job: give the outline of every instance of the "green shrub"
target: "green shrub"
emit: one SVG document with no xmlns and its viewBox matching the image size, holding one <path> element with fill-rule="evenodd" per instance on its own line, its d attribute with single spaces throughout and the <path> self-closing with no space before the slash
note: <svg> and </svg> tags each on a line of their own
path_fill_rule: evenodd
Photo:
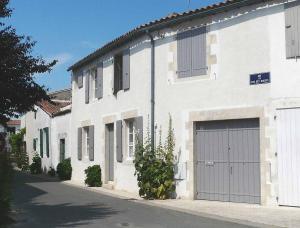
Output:
<svg viewBox="0 0 300 228">
<path fill-rule="evenodd" d="M 153 149 L 151 147 L 151 139 L 148 132 L 148 134 L 145 145 L 138 141 L 136 142 L 134 163 L 135 165 L 135 174 L 137 178 L 139 190 L 139 195 L 146 199 L 167 199 L 172 197 L 175 191 L 174 170 L 174 157 L 173 155 L 175 143 L 171 117 L 170 116 L 169 123 L 169 129 L 167 138 L 164 146 L 163 147 L 160 138 L 158 147 Z M 161 131 L 160 132 L 160 137 L 161 139 Z"/>
<path fill-rule="evenodd" d="M 102 186 L 101 175 L 101 170 L 100 165 L 96 165 L 92 166 L 89 166 L 85 171 L 86 176 L 85 183 L 86 184 L 90 187 L 100 187 Z"/>
<path fill-rule="evenodd" d="M 57 167 L 56 171 L 61 181 L 62 180 L 69 180 L 71 179 L 72 171 L 71 160 L 72 159 L 69 158 L 65 159 L 57 165 Z"/>
<path fill-rule="evenodd" d="M 50 168 L 48 171 L 48 175 L 52 177 L 54 177 L 56 173 L 55 169 L 51 167 Z"/>
<path fill-rule="evenodd" d="M 39 155 L 37 154 L 35 154 L 32 160 L 33 161 L 29 168 L 30 168 L 31 175 L 32 174 L 41 174 L 42 172 L 41 163 L 41 159 Z"/>
</svg>

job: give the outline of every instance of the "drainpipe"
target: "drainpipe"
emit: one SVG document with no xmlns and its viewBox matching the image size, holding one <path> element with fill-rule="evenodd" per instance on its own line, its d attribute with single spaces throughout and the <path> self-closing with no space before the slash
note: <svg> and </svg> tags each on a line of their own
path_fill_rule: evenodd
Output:
<svg viewBox="0 0 300 228">
<path fill-rule="evenodd" d="M 150 38 L 151 48 L 151 87 L 150 92 L 151 90 L 151 101 L 150 99 L 151 105 L 151 121 L 150 125 L 151 133 L 151 149 L 154 151 L 155 130 L 155 52 L 154 39 L 148 29 L 146 32 L 146 33 L 149 38 Z"/>
</svg>

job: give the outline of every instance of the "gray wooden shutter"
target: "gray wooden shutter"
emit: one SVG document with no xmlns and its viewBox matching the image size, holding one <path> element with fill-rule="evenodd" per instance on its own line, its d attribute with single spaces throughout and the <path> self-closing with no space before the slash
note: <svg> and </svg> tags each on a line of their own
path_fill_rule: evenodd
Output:
<svg viewBox="0 0 300 228">
<path fill-rule="evenodd" d="M 286 58 L 292 58 L 300 56 L 300 46 L 299 42 L 300 34 L 300 24 L 299 20 L 300 10 L 299 1 L 295 1 L 297 2 L 293 2 L 286 4 L 285 5 L 285 24 L 286 44 Z"/>
<path fill-rule="evenodd" d="M 140 117 L 136 117 L 134 120 L 134 124 L 133 122 L 134 126 L 135 132 L 137 138 L 140 143 L 143 143 L 143 118 L 142 116 L 138 116 Z"/>
<path fill-rule="evenodd" d="M 86 104 L 89 103 L 89 81 L 90 73 L 88 72 L 85 76 L 85 102 Z"/>
<path fill-rule="evenodd" d="M 125 90 L 130 88 L 130 50 L 129 48 L 125 50 L 124 49 L 123 56 L 123 74 L 122 78 L 123 82 L 123 89 Z"/>
<path fill-rule="evenodd" d="M 116 94 L 117 94 L 117 93 L 119 90 L 119 81 L 118 72 L 118 68 L 117 63 L 118 65 L 118 60 L 117 56 L 114 56 L 114 74 L 113 89 L 113 93 Z"/>
<path fill-rule="evenodd" d="M 40 157 L 43 157 L 43 131 L 44 130 L 40 129 Z"/>
<path fill-rule="evenodd" d="M 77 72 L 77 80 L 78 88 L 82 88 L 83 86 L 83 73 L 81 70 L 78 74 Z"/>
<path fill-rule="evenodd" d="M 94 161 L 94 126 L 89 126 L 89 159 L 90 161 Z"/>
<path fill-rule="evenodd" d="M 78 151 L 77 156 L 78 154 L 78 160 L 82 160 L 82 128 L 78 128 Z"/>
<path fill-rule="evenodd" d="M 34 137 L 33 142 L 33 148 L 35 152 L 36 150 L 36 139 Z"/>
<path fill-rule="evenodd" d="M 103 64 L 102 62 L 100 63 L 99 64 L 97 68 L 97 73 L 96 90 L 96 98 L 100 99 L 101 98 L 103 97 Z"/>
<path fill-rule="evenodd" d="M 122 120 L 118 120 L 116 123 L 116 156 L 117 162 L 122 162 L 123 157 L 122 148 Z"/>
<path fill-rule="evenodd" d="M 191 76 L 195 76 L 206 75 L 207 71 L 206 51 L 206 27 L 202 27 L 197 29 L 191 30 L 192 34 L 191 39 L 192 55 L 191 60 L 192 60 L 191 64 L 191 69 L 192 71 Z"/>
<path fill-rule="evenodd" d="M 48 127 L 43 130 L 45 130 L 46 140 L 46 155 L 49 159 L 49 128 Z"/>
<path fill-rule="evenodd" d="M 177 35 L 177 73 L 179 78 L 182 78 L 191 76 L 191 58 L 192 52 L 191 39 L 191 32 L 190 30 L 185 32 L 179 33 Z"/>
</svg>

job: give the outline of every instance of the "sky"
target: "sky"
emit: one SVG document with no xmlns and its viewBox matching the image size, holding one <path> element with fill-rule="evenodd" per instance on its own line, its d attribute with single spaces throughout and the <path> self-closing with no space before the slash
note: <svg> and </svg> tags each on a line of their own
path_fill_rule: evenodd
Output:
<svg viewBox="0 0 300 228">
<path fill-rule="evenodd" d="M 51 91 L 53 91 L 70 87 L 70 72 L 67 72 L 67 68 L 82 58 L 91 53 L 105 44 L 135 27 L 148 22 L 165 16 L 173 12 L 182 12 L 188 10 L 202 7 L 220 1 L 216 0 L 10 0 L 9 7 L 13 9 L 12 16 L 6 22 L 7 25 L 11 25 L 16 28 L 17 34 L 22 35 L 30 36 L 36 43 L 33 54 L 37 56 L 42 56 L 45 60 L 50 61 L 56 59 L 58 62 L 50 73 L 46 73 L 41 75 L 35 75 L 36 80 L 39 84 L 44 85 Z"/>
</svg>

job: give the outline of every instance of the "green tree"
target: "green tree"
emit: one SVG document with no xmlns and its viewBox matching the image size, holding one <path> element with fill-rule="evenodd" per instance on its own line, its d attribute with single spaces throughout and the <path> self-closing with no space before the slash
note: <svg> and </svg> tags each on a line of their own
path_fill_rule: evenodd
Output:
<svg viewBox="0 0 300 228">
<path fill-rule="evenodd" d="M 52 68 L 56 63 L 56 60 L 48 63 L 40 57 L 36 57 L 32 55 L 33 48 L 37 42 L 32 41 L 30 37 L 22 35 L 21 36 L 16 34 L 16 30 L 10 26 L 6 26 L 5 23 L 0 21 L 0 98 L 0 123 L 5 123 L 11 117 L 17 117 L 19 113 L 23 113 L 32 110 L 33 106 L 39 101 L 43 100 L 49 100 L 45 86 L 41 86 L 34 81 L 34 74 L 39 73 L 50 72 Z M 8 8 L 9 0 L 0 0 L 0 20 L 11 16 L 12 10 Z"/>
</svg>

